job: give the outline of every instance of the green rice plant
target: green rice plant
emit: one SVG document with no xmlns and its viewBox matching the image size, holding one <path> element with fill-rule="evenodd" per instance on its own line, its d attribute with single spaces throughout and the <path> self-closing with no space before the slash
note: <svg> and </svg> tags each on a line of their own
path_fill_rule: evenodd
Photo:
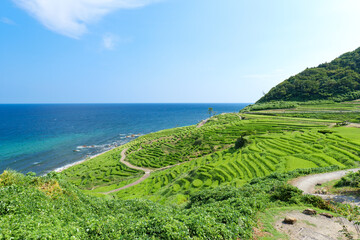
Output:
<svg viewBox="0 0 360 240">
<path fill-rule="evenodd" d="M 289 154 L 293 154 L 296 152 L 292 150 L 287 148 L 287 147 L 282 145 L 282 144 L 277 143 L 275 140 L 271 139 L 263 141 L 265 145 L 269 147 L 270 148 L 276 149 L 284 153 Z"/>
<path fill-rule="evenodd" d="M 348 157 L 352 160 L 360 162 L 358 161 L 360 161 L 360 157 L 357 156 L 350 152 L 338 147 L 331 145 L 329 147 L 334 150 Z"/>
<path fill-rule="evenodd" d="M 355 146 L 352 144 L 347 143 L 343 142 L 338 141 L 340 142 L 336 143 L 345 149 L 348 150 L 350 150 L 354 153 L 358 154 L 360 151 L 360 147 L 356 146 Z"/>
<path fill-rule="evenodd" d="M 259 164 L 258 159 L 257 159 L 253 156 L 255 155 L 249 154 L 249 164 L 250 164 L 255 167 L 254 168 L 258 170 L 259 175 L 256 176 L 265 176 L 269 174 L 268 170 L 260 163 Z"/>
<path fill-rule="evenodd" d="M 236 174 L 237 178 L 244 179 L 244 175 L 242 170 L 234 163 L 235 161 L 231 162 L 228 163 L 228 164 L 231 169 L 233 169 Z"/>
<path fill-rule="evenodd" d="M 314 163 L 310 161 L 294 157 L 290 156 L 288 158 L 287 156 L 286 169 L 287 171 L 291 171 L 297 169 L 315 168 L 316 168 L 319 166 Z"/>
<path fill-rule="evenodd" d="M 254 156 L 256 159 L 260 164 L 261 165 L 267 168 L 268 169 L 266 169 L 268 173 L 272 172 L 276 170 L 273 164 L 265 158 L 260 156 L 259 154 L 255 153 Z"/>
<path fill-rule="evenodd" d="M 192 183 L 192 185 L 196 188 L 198 188 L 202 186 L 203 185 L 203 181 L 202 181 L 199 179 L 195 179 Z"/>
<path fill-rule="evenodd" d="M 240 161 L 242 160 L 238 160 L 238 159 L 233 162 L 240 168 L 244 170 L 243 173 L 244 171 L 244 178 L 248 179 L 252 179 L 251 178 L 255 177 L 251 171 Z"/>
<path fill-rule="evenodd" d="M 259 170 L 256 165 L 253 164 L 251 160 L 249 160 L 247 155 L 244 155 L 243 158 L 242 162 L 246 167 L 247 168 L 249 169 L 253 177 L 258 177 L 262 176 L 262 174 Z"/>
<path fill-rule="evenodd" d="M 313 154 L 313 156 L 317 158 L 321 158 L 323 161 L 327 163 L 327 165 L 336 165 L 340 167 L 341 168 L 345 168 L 346 166 L 328 155 L 324 154 Z"/>
<path fill-rule="evenodd" d="M 287 154 L 282 151 L 277 149 L 278 148 L 273 148 L 269 146 L 264 144 L 264 142 L 259 142 L 258 145 L 258 147 L 262 149 L 265 152 L 267 152 L 276 156 L 284 156 Z"/>
</svg>

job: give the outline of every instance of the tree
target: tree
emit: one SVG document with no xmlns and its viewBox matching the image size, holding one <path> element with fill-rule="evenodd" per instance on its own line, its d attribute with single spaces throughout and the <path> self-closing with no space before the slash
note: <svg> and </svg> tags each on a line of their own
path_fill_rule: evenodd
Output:
<svg viewBox="0 0 360 240">
<path fill-rule="evenodd" d="M 245 136 L 242 136 L 236 140 L 235 144 L 234 148 L 235 146 L 235 149 L 238 149 L 244 147 L 246 145 L 247 141 L 244 137 Z"/>
<path fill-rule="evenodd" d="M 208 112 L 210 116 L 211 117 L 213 113 L 213 109 L 214 108 L 210 107 L 208 108 Z"/>
</svg>

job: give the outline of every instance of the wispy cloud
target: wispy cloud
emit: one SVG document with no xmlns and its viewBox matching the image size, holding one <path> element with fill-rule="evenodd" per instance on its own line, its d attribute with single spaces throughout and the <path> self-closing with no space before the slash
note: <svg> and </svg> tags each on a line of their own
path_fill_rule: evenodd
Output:
<svg viewBox="0 0 360 240">
<path fill-rule="evenodd" d="M 0 22 L 10 25 L 15 25 L 15 22 L 12 20 L 8 18 L 4 17 L 3 16 L 0 20 Z"/>
<path fill-rule="evenodd" d="M 114 49 L 116 44 L 118 41 L 118 37 L 112 34 L 106 34 L 105 36 L 104 34 L 102 41 L 103 39 L 102 44 L 103 42 L 103 47 L 108 50 L 112 50 Z"/>
<path fill-rule="evenodd" d="M 26 11 L 44 25 L 44 26 L 53 31 L 66 36 L 74 38 L 80 38 L 83 34 L 87 32 L 87 25 L 100 19 L 111 12 L 120 9 L 127 9 L 141 7 L 151 3 L 159 1 L 160 0 L 13 0 L 13 2 Z"/>
</svg>

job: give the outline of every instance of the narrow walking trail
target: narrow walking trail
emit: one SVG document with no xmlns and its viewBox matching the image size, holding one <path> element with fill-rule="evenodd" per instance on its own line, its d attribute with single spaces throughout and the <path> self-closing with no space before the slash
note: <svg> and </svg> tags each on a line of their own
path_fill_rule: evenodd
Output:
<svg viewBox="0 0 360 240">
<path fill-rule="evenodd" d="M 125 161 L 126 156 L 126 152 L 128 149 L 129 148 L 125 148 L 121 153 L 121 157 L 120 162 L 132 169 L 140 170 L 145 172 L 145 173 L 141 178 L 136 181 L 132 183 L 117 189 L 112 190 L 108 192 L 103 193 L 106 194 L 108 194 L 120 191 L 127 188 L 131 187 L 138 184 L 142 182 L 150 176 L 150 173 L 153 171 L 150 169 L 144 168 L 132 165 L 131 163 Z"/>
<path fill-rule="evenodd" d="M 135 166 L 130 163 L 126 161 L 125 162 L 126 157 L 126 153 L 128 149 L 129 148 L 125 148 L 121 153 L 121 157 L 120 162 L 132 169 L 140 170 L 145 172 L 145 173 L 141 178 L 136 181 L 132 183 L 117 189 L 112 190 L 104 193 L 104 194 L 108 194 L 120 191 L 136 185 L 142 182 L 148 178 L 149 177 L 150 177 L 151 172 L 164 170 L 167 169 L 177 166 L 184 163 L 184 162 L 169 166 L 153 170 L 154 169 L 151 169 Z"/>
<path fill-rule="evenodd" d="M 360 170 L 360 167 L 355 169 L 351 169 L 338 171 L 334 172 L 318 174 L 310 175 L 298 178 L 291 181 L 289 183 L 303 191 L 306 194 L 310 194 L 322 197 L 323 199 L 337 201 L 337 202 L 346 203 L 353 205 L 360 206 L 360 199 L 356 198 L 352 196 L 344 195 L 337 195 L 319 194 L 315 194 L 315 186 L 318 184 L 322 184 L 334 180 L 340 179 L 348 173 L 352 172 L 356 172 Z"/>
<path fill-rule="evenodd" d="M 200 128 L 207 123 L 210 119 L 211 118 L 207 118 L 207 119 L 201 121 L 196 127 L 196 128 Z"/>
</svg>

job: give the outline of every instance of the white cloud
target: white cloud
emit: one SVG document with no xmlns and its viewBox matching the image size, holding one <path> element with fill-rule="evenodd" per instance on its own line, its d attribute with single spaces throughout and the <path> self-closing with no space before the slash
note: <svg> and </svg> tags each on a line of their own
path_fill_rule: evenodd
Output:
<svg viewBox="0 0 360 240">
<path fill-rule="evenodd" d="M 118 41 L 118 37 L 112 34 L 107 34 L 103 36 L 103 47 L 108 50 L 112 50 L 114 49 L 116 44 Z"/>
<path fill-rule="evenodd" d="M 4 17 L 3 16 L 0 20 L 1 22 L 9 25 L 15 25 L 15 22 L 12 20 L 8 18 Z"/>
<path fill-rule="evenodd" d="M 120 9 L 127 9 L 141 7 L 150 3 L 158 1 L 159 0 L 13 0 L 18 6 L 26 11 L 49 29 L 63 35 L 74 38 L 78 38 L 87 32 L 87 25 L 100 19 L 111 12 Z"/>
</svg>

